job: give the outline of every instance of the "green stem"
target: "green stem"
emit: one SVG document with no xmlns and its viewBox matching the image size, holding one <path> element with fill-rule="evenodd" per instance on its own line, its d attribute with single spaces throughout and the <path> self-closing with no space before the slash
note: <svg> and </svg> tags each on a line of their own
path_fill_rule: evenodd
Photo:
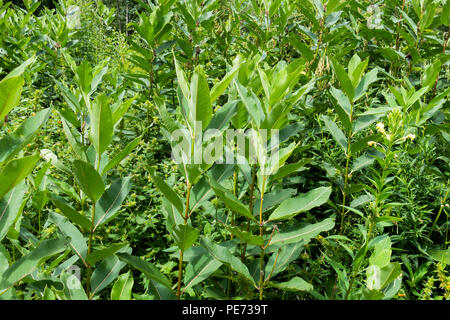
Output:
<svg viewBox="0 0 450 320">
<path fill-rule="evenodd" d="M 351 291 L 353 285 L 356 277 L 356 276 L 353 272 L 351 279 L 348 290 L 347 291 L 344 299 L 347 300 L 348 300 L 349 295 Z"/>
<path fill-rule="evenodd" d="M 443 53 L 445 54 L 447 47 L 448 39 L 449 41 L 450 30 L 448 30 L 446 34 L 446 36 L 444 40 L 443 47 Z M 436 94 L 437 87 L 439 79 L 439 73 L 436 78 L 435 84 L 433 90 L 433 96 L 437 95 Z"/>
<path fill-rule="evenodd" d="M 347 138 L 347 142 L 346 163 L 344 180 L 343 199 L 341 214 L 341 223 L 340 234 L 342 235 L 344 231 L 345 218 L 345 207 L 344 207 L 346 203 L 346 190 L 348 186 L 349 174 L 349 166 L 351 155 L 351 144 L 352 132 L 352 128 L 350 128 L 349 133 Z M 352 127 L 352 123 L 353 117 L 352 119 L 353 107 L 353 102 L 351 102 L 350 119 L 350 123 Z"/>
<path fill-rule="evenodd" d="M 88 248 L 87 255 L 90 255 L 92 251 L 93 238 L 95 223 L 96 202 L 94 202 L 92 206 L 91 222 L 91 226 L 89 232 Z M 86 285 L 86 294 L 91 301 L 92 297 L 90 291 L 91 283 L 92 267 L 90 263 L 86 261 L 87 272 Z M 98 172 L 100 168 L 101 158 L 101 154 L 97 154 L 97 160 L 96 168 L 97 172 Z"/>
<path fill-rule="evenodd" d="M 177 299 L 180 300 L 181 298 L 181 283 L 183 267 L 184 250 L 180 249 L 179 266 L 178 278 L 177 289 Z M 188 182 L 187 188 L 186 203 L 184 219 L 184 225 L 188 225 L 187 224 L 189 217 L 189 212 L 190 196 L 192 185 Z"/>
<path fill-rule="evenodd" d="M 250 192 L 249 209 L 251 214 L 253 214 L 254 200 L 254 189 L 256 182 L 256 166 L 253 166 L 252 171 L 252 181 L 250 187 Z M 245 258 L 247 246 L 247 244 L 246 242 L 243 246 L 243 248 L 241 254 L 241 259 L 244 260 Z M 250 219 L 248 219 L 247 224 L 247 232 L 251 231 L 250 230 Z"/>
<path fill-rule="evenodd" d="M 446 200 L 448 196 L 449 191 L 448 189 L 442 201 L 440 208 L 436 217 L 432 225 L 430 232 L 429 231 L 428 237 L 430 237 L 439 219 L 445 205 Z"/>
<path fill-rule="evenodd" d="M 264 282 L 264 259 L 265 249 L 264 245 L 261 246 L 260 264 L 260 268 L 259 289 L 259 300 L 263 300 Z M 261 195 L 260 200 L 259 219 L 260 233 L 260 237 L 263 237 L 263 213 L 262 215 L 263 208 L 263 204 L 265 188 L 266 177 L 267 176 L 263 175 L 262 182 Z"/>
</svg>

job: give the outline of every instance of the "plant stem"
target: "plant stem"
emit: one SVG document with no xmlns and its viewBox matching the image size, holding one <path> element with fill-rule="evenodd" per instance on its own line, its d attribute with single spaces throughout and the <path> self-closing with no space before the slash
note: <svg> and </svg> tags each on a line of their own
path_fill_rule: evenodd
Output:
<svg viewBox="0 0 450 320">
<path fill-rule="evenodd" d="M 179 266 L 178 280 L 177 289 L 177 299 L 180 300 L 181 296 L 181 283 L 183 264 L 183 260 L 184 250 L 180 249 Z M 186 203 L 184 219 L 184 225 L 188 225 L 187 224 L 189 217 L 189 210 L 190 196 L 192 185 L 188 182 L 187 188 Z"/>
<path fill-rule="evenodd" d="M 264 245 L 261 246 L 260 264 L 260 268 L 259 289 L 259 300 L 263 300 L 264 282 L 264 259 L 265 249 Z M 263 175 L 262 180 L 262 184 L 260 201 L 259 218 L 260 233 L 260 237 L 263 237 L 263 217 L 262 213 L 263 209 L 263 204 L 265 187 L 266 177 L 267 176 Z"/>
<path fill-rule="evenodd" d="M 450 30 L 448 30 L 446 34 L 446 36 L 444 40 L 443 47 L 443 53 L 445 54 L 447 47 L 448 39 L 449 41 Z M 433 96 L 437 95 L 436 94 L 437 86 L 439 79 L 439 73 L 436 78 L 435 84 L 433 90 Z"/>
<path fill-rule="evenodd" d="M 345 221 L 344 219 L 345 215 L 345 209 L 344 207 L 346 203 L 346 190 L 348 185 L 349 175 L 349 166 L 351 155 L 351 144 L 352 132 L 352 128 L 350 128 L 349 133 L 347 138 L 347 142 L 346 163 L 344 180 L 343 199 L 341 215 L 341 223 L 340 234 L 342 235 L 344 231 L 344 227 Z M 350 123 L 352 126 L 352 120 L 353 120 L 352 116 L 353 108 L 353 102 L 351 102 L 350 119 Z"/>
<path fill-rule="evenodd" d="M 91 228 L 90 227 L 88 246 L 88 250 L 87 255 L 91 254 L 92 250 L 92 246 L 94 229 L 95 209 L 96 203 L 94 203 L 92 207 Z M 87 268 L 86 289 L 86 293 L 89 299 L 91 299 L 90 291 L 91 281 L 92 268 L 91 264 L 87 262 Z"/>
<path fill-rule="evenodd" d="M 442 201 L 440 208 L 436 217 L 432 225 L 430 232 L 429 232 L 428 236 L 429 238 L 434 230 L 435 226 L 437 223 L 444 208 L 446 200 L 448 196 L 449 191 L 448 189 Z"/>
<path fill-rule="evenodd" d="M 93 236 L 94 232 L 95 218 L 96 202 L 94 202 L 92 206 L 91 223 L 89 234 L 88 248 L 87 255 L 91 254 L 92 250 Z M 87 272 L 86 285 L 86 293 L 89 299 L 91 299 L 90 291 L 91 281 L 92 268 L 91 264 L 86 261 Z M 101 154 L 97 154 L 97 160 L 96 169 L 98 172 L 100 168 L 101 158 Z"/>
<path fill-rule="evenodd" d="M 250 187 L 250 192 L 249 209 L 251 214 L 253 214 L 254 200 L 254 189 L 256 182 L 256 166 L 253 166 L 252 171 L 252 181 Z M 241 254 L 241 259 L 244 260 L 245 258 L 247 246 L 247 243 L 244 243 L 243 248 Z M 248 219 L 247 224 L 247 232 L 251 231 L 250 230 L 250 219 Z"/>
<path fill-rule="evenodd" d="M 356 276 L 357 275 L 353 274 L 352 275 L 350 282 L 349 287 L 346 293 L 344 300 L 348 300 L 348 298 L 355 280 Z"/>
</svg>

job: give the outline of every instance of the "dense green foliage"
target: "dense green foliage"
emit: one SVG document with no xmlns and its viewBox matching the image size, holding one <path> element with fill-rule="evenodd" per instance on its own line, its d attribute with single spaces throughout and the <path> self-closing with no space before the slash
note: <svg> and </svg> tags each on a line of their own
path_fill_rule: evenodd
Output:
<svg viewBox="0 0 450 320">
<path fill-rule="evenodd" d="M 450 293 L 448 221 L 449 165 L 449 40 L 450 0 L 343 1 L 339 0 L 164 0 L 76 1 L 0 0 L 0 299 L 326 299 L 449 299 Z M 237 163 L 175 163 L 171 155 L 177 143 L 170 138 L 177 132 L 184 132 L 191 158 L 196 156 L 199 147 L 208 148 L 211 141 L 197 141 L 211 129 L 222 135 L 229 129 L 252 130 L 245 140 L 251 152 L 241 153 Z M 276 138 L 260 134 L 265 130 L 279 130 L 278 158 L 265 145 Z"/>
</svg>

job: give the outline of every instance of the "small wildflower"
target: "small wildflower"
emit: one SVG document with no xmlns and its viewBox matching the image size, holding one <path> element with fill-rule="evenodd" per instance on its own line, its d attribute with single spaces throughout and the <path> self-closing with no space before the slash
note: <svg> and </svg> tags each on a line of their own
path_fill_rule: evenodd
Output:
<svg viewBox="0 0 450 320">
<path fill-rule="evenodd" d="M 391 139 L 391 135 L 390 134 L 386 134 L 386 138 L 389 142 Z"/>
<path fill-rule="evenodd" d="M 367 145 L 368 143 L 368 147 L 369 145 L 371 147 L 376 145 L 376 142 L 374 141 L 368 141 Z"/>
<path fill-rule="evenodd" d="M 413 134 L 410 134 L 406 136 L 405 139 L 405 140 L 410 139 L 412 141 L 417 137 Z"/>
<path fill-rule="evenodd" d="M 399 292 L 398 297 L 403 297 L 406 295 L 404 293 L 400 293 Z"/>
<path fill-rule="evenodd" d="M 376 127 L 379 132 L 381 133 L 385 133 L 385 128 L 383 123 L 382 122 L 378 122 L 380 123 L 377 123 Z"/>
<path fill-rule="evenodd" d="M 395 154 L 394 157 L 396 160 L 398 158 L 398 154 Z"/>
</svg>

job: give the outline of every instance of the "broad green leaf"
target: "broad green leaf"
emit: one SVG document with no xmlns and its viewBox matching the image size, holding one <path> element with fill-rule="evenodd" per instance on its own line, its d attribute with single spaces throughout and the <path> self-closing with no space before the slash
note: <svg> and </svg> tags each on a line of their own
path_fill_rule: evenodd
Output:
<svg viewBox="0 0 450 320">
<path fill-rule="evenodd" d="M 352 134 L 355 135 L 362 130 L 367 128 L 368 127 L 376 121 L 383 115 L 380 114 L 376 114 L 378 115 L 361 115 L 357 116 L 357 118 L 355 122 L 354 120 Z"/>
<path fill-rule="evenodd" d="M 200 241 L 201 246 L 203 246 L 213 258 L 225 264 L 235 271 L 244 276 L 248 280 L 255 285 L 255 282 L 248 269 L 241 261 L 240 259 L 236 257 L 225 247 L 214 243 L 211 239 L 207 238 L 202 238 Z"/>
<path fill-rule="evenodd" d="M 194 121 L 201 122 L 201 129 L 203 130 L 207 128 L 209 124 L 212 117 L 212 107 L 209 88 L 205 75 L 203 71 L 200 67 L 197 67 L 191 80 L 190 103 L 192 118 Z"/>
<path fill-rule="evenodd" d="M 95 269 L 92 275 L 91 282 L 91 296 L 92 296 L 104 289 L 118 277 L 122 268 L 126 266 L 126 263 L 122 261 L 116 256 L 117 254 L 113 256 L 108 257 L 101 262 Z M 125 254 L 130 254 L 132 250 L 130 247 L 125 247 L 121 249 L 118 251 Z"/>
<path fill-rule="evenodd" d="M 272 107 L 279 102 L 298 81 L 300 77 L 301 73 L 305 67 L 303 59 L 297 59 L 279 72 L 272 81 L 272 86 L 270 92 L 269 106 Z"/>
<path fill-rule="evenodd" d="M 177 76 L 178 84 L 186 100 L 189 100 L 190 96 L 190 91 L 186 76 L 183 70 L 179 64 L 175 56 L 175 54 L 173 54 L 175 66 L 175 68 Z"/>
<path fill-rule="evenodd" d="M 50 199 L 55 206 L 61 211 L 61 213 L 73 223 L 77 224 L 82 227 L 86 230 L 90 230 L 91 226 L 91 222 L 89 219 L 82 215 L 78 212 L 68 203 L 62 198 L 59 197 L 51 194 Z"/>
<path fill-rule="evenodd" d="M 24 62 L 9 73 L 3 80 L 8 79 L 13 77 L 22 76 L 22 75 L 27 67 L 36 61 L 37 57 L 35 55 Z"/>
<path fill-rule="evenodd" d="M 286 245 L 292 243 L 297 243 L 300 241 L 305 241 L 305 244 L 311 239 L 317 236 L 319 233 L 331 230 L 335 225 L 334 217 L 331 217 L 314 224 L 309 224 L 307 225 L 301 224 L 286 228 L 285 230 L 282 230 L 274 235 L 270 244 L 270 246 L 275 246 Z"/>
<path fill-rule="evenodd" d="M 279 273 L 284 271 L 288 267 L 290 263 L 298 259 L 301 253 L 304 248 L 304 243 L 301 241 L 297 243 L 292 243 L 281 247 L 278 251 L 274 252 L 270 257 L 265 267 L 265 280 L 266 282 L 270 275 L 272 279 L 274 277 Z"/>
<path fill-rule="evenodd" d="M 73 172 L 76 180 L 78 184 L 85 194 L 95 203 L 101 197 L 105 190 L 105 186 L 103 181 L 101 177 L 91 164 L 80 160 L 74 160 L 73 163 Z"/>
<path fill-rule="evenodd" d="M 241 99 L 243 104 L 248 112 L 255 122 L 256 126 L 259 127 L 265 118 L 265 115 L 261 103 L 258 98 L 251 90 L 244 87 L 239 82 L 235 82 L 237 90 Z"/>
<path fill-rule="evenodd" d="M 240 65 L 241 64 L 237 65 L 236 65 L 226 74 L 222 80 L 217 83 L 212 87 L 210 96 L 211 102 L 213 104 L 215 100 L 220 97 L 220 96 L 228 87 L 238 71 L 239 71 Z"/>
<path fill-rule="evenodd" d="M 82 234 L 77 228 L 64 217 L 55 213 L 51 212 L 50 211 L 49 220 L 55 224 L 64 236 L 72 238 L 69 245 L 72 249 L 76 255 L 80 257 L 80 258 L 85 264 L 88 248 L 87 244 Z"/>
<path fill-rule="evenodd" d="M 425 8 L 425 12 L 422 18 L 421 19 L 421 28 L 424 29 L 428 29 L 431 23 L 433 22 L 436 9 L 436 4 L 430 1 L 426 4 L 424 4 Z"/>
<path fill-rule="evenodd" d="M 417 36 L 418 30 L 418 28 L 416 24 L 404 11 L 400 10 L 400 11 L 404 17 L 406 22 L 410 27 L 416 36 Z M 420 13 L 418 15 L 420 18 Z"/>
<path fill-rule="evenodd" d="M 258 71 L 260 78 L 261 84 L 263 88 L 266 98 L 270 100 L 270 82 L 268 78 L 267 74 L 265 71 L 258 67 Z"/>
<path fill-rule="evenodd" d="M 87 60 L 84 60 L 80 65 L 76 67 L 75 74 L 75 79 L 86 96 L 90 93 L 91 89 L 91 83 L 93 79 L 92 68 Z"/>
<path fill-rule="evenodd" d="M 202 202 L 208 200 L 214 193 L 210 186 L 205 177 L 202 177 L 194 186 L 191 191 L 190 206 L 191 211 L 195 210 Z M 216 179 L 217 182 L 220 182 L 228 178 L 233 174 L 234 170 L 234 165 L 228 164 L 217 164 L 212 167 L 210 171 L 212 176 Z"/>
<path fill-rule="evenodd" d="M 96 204 L 95 210 L 94 225 L 94 231 L 101 225 L 106 223 L 114 218 L 114 217 L 121 207 L 123 202 L 126 198 L 130 191 L 132 187 L 131 182 L 131 177 L 124 178 L 120 178 L 114 181 L 111 185 L 103 194 Z"/>
<path fill-rule="evenodd" d="M 0 164 L 1 164 L 10 159 L 26 146 L 35 135 L 45 122 L 48 120 L 51 110 L 50 108 L 43 110 L 39 112 L 34 116 L 27 119 L 12 133 L 7 135 L 0 140 Z"/>
<path fill-rule="evenodd" d="M 400 263 L 390 263 L 382 268 L 376 265 L 371 265 L 367 268 L 366 273 L 367 278 L 366 283 L 367 287 L 371 290 L 373 289 L 380 290 L 384 288 L 402 274 Z"/>
<path fill-rule="evenodd" d="M 275 181 L 283 178 L 293 173 L 298 171 L 311 161 L 311 159 L 305 159 L 303 160 L 298 162 L 285 165 L 278 170 L 271 178 Z"/>
<path fill-rule="evenodd" d="M 355 90 L 349 77 L 343 66 L 341 65 L 336 61 L 332 61 L 333 69 L 334 67 L 334 72 L 340 83 L 343 90 L 351 102 L 352 101 L 353 101 L 355 94 Z"/>
<path fill-rule="evenodd" d="M 90 90 L 89 94 L 90 94 L 94 93 L 97 89 L 98 85 L 102 82 L 103 77 L 108 71 L 108 66 L 107 64 L 109 60 L 109 58 L 108 58 L 94 68 L 92 75 L 93 76 L 92 80 L 90 84 Z"/>
<path fill-rule="evenodd" d="M 449 26 L 450 24 L 450 1 L 447 0 L 445 4 L 442 9 L 441 16 L 440 14 L 442 24 L 446 26 Z"/>
<path fill-rule="evenodd" d="M 18 214 L 22 208 L 22 204 L 25 193 L 28 189 L 25 183 L 23 182 L 19 184 L 6 194 L 4 198 L 0 199 L 0 241 L 4 238 L 8 231 L 11 226 L 13 225 Z"/>
<path fill-rule="evenodd" d="M 161 210 L 165 220 L 165 225 L 167 229 L 167 231 L 171 234 L 173 233 L 173 229 L 176 225 L 184 223 L 184 219 L 183 214 L 179 212 L 173 204 L 165 198 L 162 198 Z"/>
<path fill-rule="evenodd" d="M 226 129 L 229 124 L 231 118 L 236 115 L 237 111 L 237 102 L 239 102 L 235 100 L 227 103 L 214 113 L 214 114 L 208 126 L 207 130 L 210 129 L 216 129 L 221 131 L 225 129 Z"/>
<path fill-rule="evenodd" d="M 178 224 L 173 228 L 172 235 L 176 243 L 180 249 L 184 251 L 190 248 L 197 240 L 199 236 L 199 231 L 196 229 L 188 225 Z"/>
<path fill-rule="evenodd" d="M 219 261 L 213 258 L 208 254 L 204 254 L 195 257 L 186 267 L 186 271 L 184 281 L 185 286 L 182 291 L 185 291 L 190 288 L 209 278 L 214 272 L 222 266 L 222 262 Z"/>
<path fill-rule="evenodd" d="M 369 259 L 369 263 L 372 265 L 376 265 L 381 268 L 382 268 L 388 265 L 390 261 L 392 251 L 391 248 L 391 242 L 389 237 L 387 237 L 375 244 L 375 248 L 374 251 Z"/>
<path fill-rule="evenodd" d="M 95 263 L 115 254 L 118 251 L 129 244 L 125 243 L 120 243 L 118 244 L 114 244 L 106 248 L 94 251 L 86 257 L 86 261 L 91 265 L 94 265 Z"/>
<path fill-rule="evenodd" d="M 111 109 L 109 103 L 107 96 L 103 94 L 97 97 L 91 105 L 90 113 L 91 119 L 91 128 L 90 137 L 98 155 L 102 155 L 109 145 L 112 139 L 114 131 L 114 126 Z"/>
<path fill-rule="evenodd" d="M 378 134 L 374 134 L 376 135 L 371 135 L 363 138 L 351 144 L 351 146 L 350 150 L 351 154 L 355 154 L 368 147 L 369 147 L 368 143 L 371 141 L 372 141 L 376 142 L 380 140 L 380 135 Z"/>
<path fill-rule="evenodd" d="M 277 220 L 288 219 L 293 217 L 298 214 L 319 206 L 325 203 L 329 198 L 331 194 L 331 187 L 322 187 L 311 190 L 307 193 L 298 195 L 297 197 L 293 198 L 283 201 L 277 209 L 270 215 L 269 220 Z"/>
<path fill-rule="evenodd" d="M 178 195 L 171 187 L 167 185 L 165 181 L 158 176 L 153 170 L 150 170 L 149 173 L 152 177 L 152 181 L 169 201 L 174 205 L 181 215 L 184 211 L 184 207 L 183 203 L 181 199 Z"/>
<path fill-rule="evenodd" d="M 76 275 L 66 271 L 63 271 L 60 276 L 61 282 L 63 283 L 64 287 L 63 291 L 67 299 L 72 300 L 88 300 L 88 298 L 82 285 Z"/>
<path fill-rule="evenodd" d="M 113 125 L 117 125 L 129 109 L 135 100 L 136 100 L 137 96 L 135 96 L 125 101 L 120 103 L 117 108 L 113 109 L 111 109 L 112 115 L 112 121 Z"/>
<path fill-rule="evenodd" d="M 156 281 L 150 279 L 149 282 L 149 293 L 153 294 L 156 300 L 176 300 L 177 298 L 174 292 L 170 289 Z"/>
<path fill-rule="evenodd" d="M 2 119 L 15 107 L 19 104 L 22 90 L 24 83 L 23 77 L 17 76 L 0 81 L 0 119 Z"/>
<path fill-rule="evenodd" d="M 406 103 L 406 104 L 408 107 L 411 106 L 425 94 L 430 88 L 428 87 L 424 87 L 426 88 L 422 88 L 415 92 L 410 96 L 408 96 Z"/>
<path fill-rule="evenodd" d="M 233 226 L 226 226 L 226 229 L 232 233 L 234 235 L 243 241 L 243 242 L 254 245 L 261 246 L 264 244 L 264 240 L 262 237 L 255 235 L 251 234 L 251 232 L 242 231 L 239 227 Z"/>
<path fill-rule="evenodd" d="M 378 72 L 378 70 L 377 69 L 373 69 L 362 77 L 362 78 L 355 90 L 355 96 L 353 100 L 356 101 L 360 99 L 366 92 L 368 88 L 370 85 L 378 80 L 377 76 Z"/>
<path fill-rule="evenodd" d="M 154 100 L 160 117 L 162 120 L 162 122 L 167 130 L 171 133 L 178 129 L 179 127 L 178 123 L 174 121 L 171 117 L 171 116 L 166 107 L 164 100 L 159 97 L 155 96 L 154 95 Z"/>
<path fill-rule="evenodd" d="M 113 156 L 111 160 L 110 160 L 102 171 L 102 175 L 106 174 L 107 172 L 115 167 L 129 155 L 139 144 L 143 136 L 139 136 L 131 142 L 124 148 L 119 152 Z"/>
<path fill-rule="evenodd" d="M 367 68 L 369 60 L 367 59 L 358 64 L 354 70 L 350 71 L 350 69 L 349 68 L 349 73 L 352 84 L 354 88 L 356 88 L 360 82 L 366 68 Z"/>
<path fill-rule="evenodd" d="M 313 286 L 301 278 L 299 277 L 295 277 L 290 280 L 286 282 L 281 283 L 277 283 L 269 282 L 268 287 L 272 287 L 280 289 L 286 291 L 309 291 L 313 289 Z"/>
<path fill-rule="evenodd" d="M 341 121 L 345 128 L 348 133 L 352 127 L 351 125 L 351 121 L 350 116 L 352 108 L 350 101 L 349 101 L 347 96 L 340 90 L 333 87 L 331 87 L 330 91 L 332 95 L 336 100 L 338 104 L 333 104 L 333 106 L 338 114 Z"/>
<path fill-rule="evenodd" d="M 279 169 L 283 166 L 292 153 L 298 146 L 300 142 L 296 144 L 296 143 L 292 142 L 290 145 L 275 152 L 271 156 L 269 160 L 269 168 L 268 175 L 272 175 L 277 173 Z"/>
<path fill-rule="evenodd" d="M 372 164 L 375 160 L 375 158 L 374 157 L 367 154 L 363 154 L 363 155 L 357 158 L 354 162 L 352 166 L 352 172 L 355 172 L 367 167 Z"/>
<path fill-rule="evenodd" d="M 435 249 L 432 249 L 428 252 L 433 259 L 441 263 L 446 265 L 450 265 L 450 248 L 445 249 L 447 250 L 442 250 L 438 248 L 433 248 Z"/>
<path fill-rule="evenodd" d="M 438 77 L 441 70 L 442 62 L 438 59 L 436 59 L 425 71 L 422 76 L 422 80 L 421 82 L 423 87 L 429 87 L 434 85 L 436 80 Z"/>
<path fill-rule="evenodd" d="M 284 201 L 294 196 L 297 192 L 297 190 L 292 188 L 288 188 L 284 189 L 280 187 L 273 190 L 264 194 L 263 207 L 262 213 L 264 213 L 271 210 Z M 260 205 L 261 205 L 260 201 L 255 201 L 253 209 L 253 213 L 255 216 L 259 214 Z"/>
<path fill-rule="evenodd" d="M 75 153 L 75 158 L 85 161 L 87 160 L 85 152 L 83 147 L 79 141 L 81 141 L 82 140 L 81 135 L 71 124 L 62 117 L 61 116 L 61 121 L 63 125 L 63 129 L 70 146 L 71 146 Z"/>
<path fill-rule="evenodd" d="M 361 59 L 357 53 L 355 53 L 350 60 L 348 64 L 348 71 L 349 77 L 353 79 L 353 75 L 358 67 L 358 66 L 362 64 L 361 61 Z M 352 81 L 353 83 L 353 80 Z"/>
<path fill-rule="evenodd" d="M 7 163 L 6 165 L 0 173 L 0 182 L 1 180 L 0 189 L 0 199 L 1 199 L 32 172 L 36 164 L 39 159 L 39 155 L 37 152 L 35 155 L 13 160 Z"/>
<path fill-rule="evenodd" d="M 78 127 L 79 123 L 78 119 L 77 118 L 73 116 L 75 112 L 77 112 L 81 110 L 80 102 L 73 92 L 66 86 L 60 82 L 56 80 L 54 80 L 55 83 L 60 90 L 65 101 L 69 107 L 72 112 L 72 114 L 71 114 L 67 112 L 61 112 L 61 109 L 59 109 L 61 115 L 64 115 L 64 118 L 69 121 L 75 126 Z"/>
<path fill-rule="evenodd" d="M 331 134 L 336 141 L 342 148 L 345 154 L 347 153 L 347 149 L 348 145 L 347 138 L 342 131 L 336 124 L 336 123 L 331 120 L 328 116 L 323 116 L 321 117 L 324 122 L 327 129 Z"/>
<path fill-rule="evenodd" d="M 4 272 L 0 276 L 0 295 L 4 294 L 5 292 L 15 284 L 33 272 L 42 260 L 57 254 L 65 250 L 67 246 L 68 240 L 67 238 L 62 238 L 60 239 L 56 239 L 46 240 L 39 244 L 34 250 L 18 259 Z"/>
<path fill-rule="evenodd" d="M 248 206 L 246 206 L 229 191 L 223 187 L 213 178 L 211 174 L 207 174 L 206 177 L 211 187 L 215 193 L 225 204 L 228 207 L 233 211 L 239 213 L 248 218 L 255 221 L 255 217 L 250 213 Z"/>
<path fill-rule="evenodd" d="M 141 259 L 141 258 L 134 256 L 127 253 L 116 253 L 117 257 L 128 264 L 137 269 L 143 273 L 149 278 L 162 284 L 166 287 L 170 289 L 172 285 L 168 279 L 151 263 Z"/>
<path fill-rule="evenodd" d="M 132 288 L 134 284 L 133 274 L 129 271 L 128 272 L 119 276 L 119 277 L 114 284 L 111 291 L 111 300 L 131 300 L 131 294 Z"/>
</svg>

